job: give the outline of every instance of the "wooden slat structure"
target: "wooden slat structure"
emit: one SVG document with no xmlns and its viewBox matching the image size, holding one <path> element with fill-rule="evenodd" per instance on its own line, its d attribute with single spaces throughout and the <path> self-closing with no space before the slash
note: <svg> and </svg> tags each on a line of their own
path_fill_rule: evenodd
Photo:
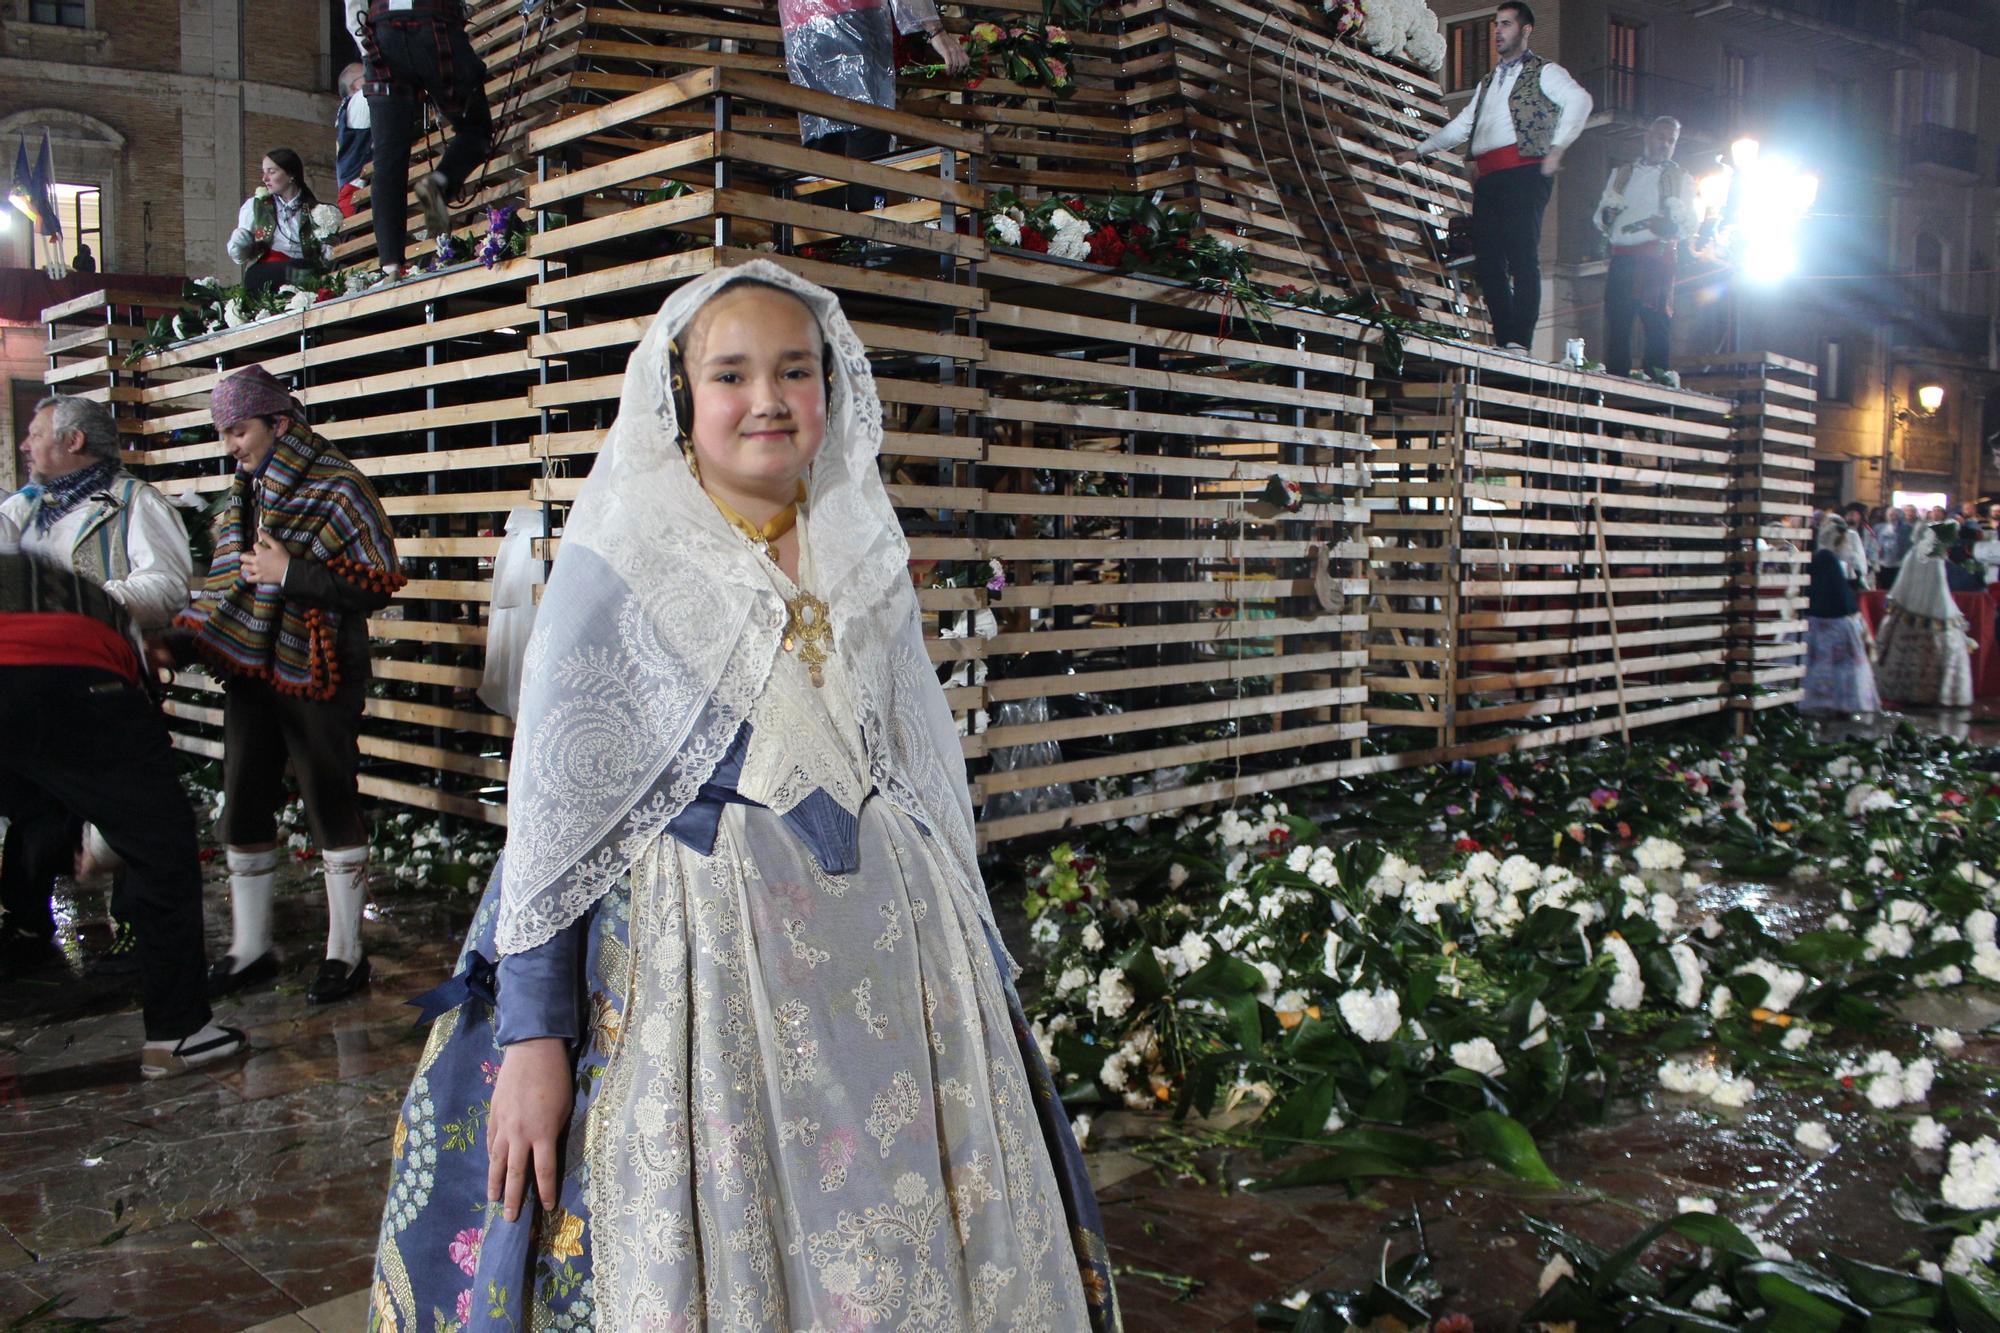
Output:
<svg viewBox="0 0 2000 1333">
<path fill-rule="evenodd" d="M 1813 443 L 1818 397 L 1817 368 L 1809 363 L 1767 353 L 1685 364 L 1681 369 L 1685 385 L 1733 403 L 1731 523 L 1733 530 L 1731 681 L 1741 709 L 1752 710 L 1797 703 L 1805 667 L 1805 609 L 1813 536 L 1808 527 L 1813 509 Z"/>
<path fill-rule="evenodd" d="M 1412 349 L 1401 376 L 1377 378 L 1372 532 L 1371 724 L 1425 729 L 1440 750 L 1502 735 L 1524 745 L 1537 730 L 1558 730 L 1566 737 L 1613 733 L 1724 709 L 1728 691 L 1726 634 L 1730 615 L 1731 405 L 1706 395 L 1577 371 L 1491 351 L 1427 343 Z"/>
<path fill-rule="evenodd" d="M 41 311 L 48 365 L 43 377 L 51 392 L 88 398 L 109 405 L 125 432 L 137 434 L 141 428 L 131 405 L 137 400 L 127 358 L 154 319 L 179 310 L 179 303 L 155 293 L 113 287 L 75 297 Z"/>
<path fill-rule="evenodd" d="M 143 356 L 106 388 L 138 437 L 133 463 L 168 491 L 217 494 L 231 474 L 207 421 L 206 395 L 227 371 L 256 361 L 296 385 L 318 429 L 350 451 L 385 496 L 411 583 L 372 624 L 378 675 L 363 734 L 364 789 L 380 798 L 500 823 L 512 724 L 479 704 L 492 564 L 510 510 L 538 509 L 556 536 L 616 410 L 626 361 L 665 295 L 695 276 L 763 253 L 837 292 L 870 350 L 885 411 L 884 474 L 909 537 L 932 653 L 958 715 L 988 841 L 1173 810 L 1496 745 L 1545 742 L 1724 707 L 1732 497 L 1730 405 L 1714 397 L 1604 380 L 1415 336 L 1397 373 L 1383 371 L 1380 329 L 1280 302 L 1255 310 L 1222 290 L 988 246 L 979 217 L 995 184 L 1031 195 L 1155 191 L 1249 251 L 1268 283 L 1373 296 L 1401 315 L 1475 332 L 1480 321 L 1436 260 L 1433 229 L 1464 201 L 1456 180 L 1387 163 L 1442 115 L 1434 82 L 1335 40 L 1318 11 L 1287 0 L 1124 0 L 1075 33 L 1075 96 L 987 83 L 974 92 L 908 80 L 894 112 L 843 102 L 785 82 L 775 7 L 752 0 L 546 0 L 525 29 L 513 0 L 472 6 L 502 134 L 455 219 L 463 230 L 487 203 L 515 203 L 536 220 L 527 253 L 489 268 L 470 262 Z M 854 161 L 801 145 L 798 118 L 814 113 L 892 132 L 898 149 L 883 161 Z M 222 710 L 213 681 L 189 673 L 170 692 L 179 745 L 214 755 Z M 361 264 L 371 246 L 366 212 L 344 230 L 337 252 Z M 107 301 L 62 315 L 130 332 Z M 1383 741 L 1408 726 L 1436 733 L 1428 751 Z M 851 184 L 884 198 L 872 212 L 842 208 Z M 1304 489 L 1296 509 L 1265 503 L 1284 482 Z M 52 374 L 69 368 L 85 339 L 60 348 Z M 1009 0 L 982 13 L 1040 12 Z"/>
</svg>

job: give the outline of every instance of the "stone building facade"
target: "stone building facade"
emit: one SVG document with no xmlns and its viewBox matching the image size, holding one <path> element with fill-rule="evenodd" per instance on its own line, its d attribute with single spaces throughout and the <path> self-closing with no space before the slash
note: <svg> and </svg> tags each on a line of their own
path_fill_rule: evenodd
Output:
<svg viewBox="0 0 2000 1333">
<path fill-rule="evenodd" d="M 1801 266 L 1790 279 L 1762 286 L 1683 258 L 1675 322 L 1676 356 L 1769 350 L 1822 365 L 1818 499 L 1878 503 L 1897 490 L 1945 492 L 1956 502 L 2000 489 L 2000 377 L 1993 332 L 2000 309 L 2000 185 L 2000 5 L 1991 0 L 1531 0 L 1538 19 L 1533 46 L 1577 75 L 1597 100 L 1590 127 L 1568 156 L 1544 225 L 1544 303 L 1537 353 L 1553 357 L 1571 336 L 1601 351 L 1606 249 L 1590 218 L 1608 172 L 1638 155 L 1645 126 L 1659 114 L 1684 122 L 1678 160 L 1700 179 L 1739 136 L 1794 156 L 1821 177 L 1820 199 L 1800 238 Z M 1465 98 L 1491 58 L 1478 49 L 1498 0 L 1430 0 L 1448 31 L 1450 102 Z M 1943 385 L 1946 405 L 1935 416 L 1913 411 L 1916 386 Z"/>
<path fill-rule="evenodd" d="M 352 41 L 337 23 L 338 0 L 0 0 L 0 173 L 11 173 L 17 142 L 28 140 L 31 156 L 48 130 L 58 182 L 95 191 L 100 233 L 90 238 L 100 273 L 236 277 L 224 247 L 239 206 L 257 182 L 260 158 L 273 146 L 298 150 L 314 187 L 331 196 L 335 76 L 354 55 Z M 0 429 L 15 442 L 26 428 L 18 407 L 38 382 L 42 366 L 40 328 L 19 326 L 1 330 L 0 365 L 11 391 L 0 405 Z M 27 269 L 35 264 L 26 222 L 14 214 L 0 230 L 0 268 Z M 0 483 L 11 483 L 15 452 L 9 448 Z"/>
</svg>

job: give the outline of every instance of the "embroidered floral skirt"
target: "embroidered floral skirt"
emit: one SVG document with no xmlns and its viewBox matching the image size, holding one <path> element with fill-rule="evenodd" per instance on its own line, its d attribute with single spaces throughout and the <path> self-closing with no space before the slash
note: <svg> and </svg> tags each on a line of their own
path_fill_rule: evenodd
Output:
<svg viewBox="0 0 2000 1333">
<path fill-rule="evenodd" d="M 559 1208 L 508 1224 L 485 1201 L 485 1117 L 499 1060 L 490 1009 L 476 997 L 438 1019 L 395 1131 L 393 1168 L 378 1255 L 370 1328 L 428 1332 L 507 1328 L 633 1330 L 1112 1329 L 1118 1320 L 1097 1210 L 1069 1129 L 986 929 L 914 823 L 874 799 L 862 811 L 859 870 L 829 877 L 779 818 L 759 807 L 729 806 L 712 857 L 665 838 L 593 913 L 587 950 L 588 1029 L 577 1045 L 578 1099 L 565 1145 Z M 466 944 L 469 973 L 492 954 L 492 890 Z"/>
<path fill-rule="evenodd" d="M 1877 632 L 1876 676 L 1882 697 L 1899 703 L 1953 707 L 1970 706 L 1973 697 L 1970 641 L 1959 621 L 1936 621 L 1906 614 L 1892 603 Z"/>
<path fill-rule="evenodd" d="M 1800 707 L 1805 712 L 1864 713 L 1880 712 L 1880 703 L 1869 658 L 1861 618 L 1858 614 L 1845 617 L 1807 617 L 1807 661 Z"/>
</svg>

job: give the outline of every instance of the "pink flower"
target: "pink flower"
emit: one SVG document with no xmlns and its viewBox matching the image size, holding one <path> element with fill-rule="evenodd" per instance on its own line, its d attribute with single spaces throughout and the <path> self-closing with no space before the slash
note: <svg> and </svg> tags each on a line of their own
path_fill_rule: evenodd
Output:
<svg viewBox="0 0 2000 1333">
<path fill-rule="evenodd" d="M 475 1273 L 483 1235 L 482 1229 L 475 1227 L 469 1227 L 460 1231 L 449 1244 L 448 1253 L 451 1260 L 468 1276 Z"/>
<path fill-rule="evenodd" d="M 456 1318 L 461 1325 L 470 1321 L 472 1314 L 472 1303 L 473 1291 L 469 1288 L 458 1294 L 456 1305 Z"/>
<path fill-rule="evenodd" d="M 490 1086 L 495 1084 L 500 1067 L 496 1062 L 488 1061 L 482 1061 L 481 1070 L 485 1083 Z"/>
<path fill-rule="evenodd" d="M 1609 806 L 1615 806 L 1619 798 L 1618 791 L 1602 788 L 1598 788 L 1592 792 L 1589 798 L 1593 810 L 1601 810 Z"/>
<path fill-rule="evenodd" d="M 1069 74 L 1066 65 L 1063 61 L 1051 58 L 1045 61 L 1053 84 L 1060 85 L 1069 81 Z"/>
</svg>

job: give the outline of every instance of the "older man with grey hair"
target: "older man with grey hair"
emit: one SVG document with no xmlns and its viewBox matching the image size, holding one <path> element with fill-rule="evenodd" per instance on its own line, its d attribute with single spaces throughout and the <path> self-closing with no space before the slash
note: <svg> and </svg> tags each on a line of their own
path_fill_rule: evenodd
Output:
<svg viewBox="0 0 2000 1333">
<path fill-rule="evenodd" d="M 1673 160 L 1681 130 L 1680 121 L 1663 115 L 1649 125 L 1640 159 L 1617 167 L 1608 178 L 1593 220 L 1609 241 L 1610 258 L 1605 289 L 1605 363 L 1608 373 L 1624 377 L 1632 371 L 1632 324 L 1636 316 L 1645 334 L 1643 368 L 1648 377 L 1664 379 L 1670 374 L 1672 312 L 1678 245 L 1693 232 L 1697 221 L 1693 178 Z"/>
<path fill-rule="evenodd" d="M 117 425 L 106 407 L 86 398 L 56 395 L 37 403 L 23 446 L 30 483 L 0 506 L 0 550 L 15 548 L 96 580 L 118 601 L 139 631 L 163 630 L 188 603 L 192 564 L 186 530 L 171 503 L 155 489 L 122 469 Z"/>
<path fill-rule="evenodd" d="M 186 529 L 171 504 L 158 491 L 122 469 L 116 421 L 103 405 L 84 398 L 58 395 L 36 404 L 23 446 L 30 482 L 0 505 L 0 554 L 23 554 L 100 586 L 117 603 L 129 632 L 131 649 L 144 661 L 143 633 L 164 629 L 188 603 L 191 561 Z M 0 870 L 0 969 L 19 972 L 53 960 L 54 921 L 49 903 L 55 877 L 68 871 L 77 843 L 77 826 L 64 805 L 31 783 L 12 783 L 3 803 L 11 820 Z M 0 635 L 0 665 L 37 665 L 35 654 Z M 122 924 L 114 955 L 128 958 L 135 941 Z M 93 641 L 79 634 L 72 646 Z"/>
</svg>

